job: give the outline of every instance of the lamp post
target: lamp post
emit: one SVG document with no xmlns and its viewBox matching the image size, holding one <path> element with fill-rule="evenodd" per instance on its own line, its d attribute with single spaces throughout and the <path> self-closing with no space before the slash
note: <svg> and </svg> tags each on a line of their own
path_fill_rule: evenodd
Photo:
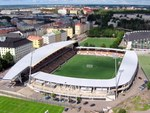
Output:
<svg viewBox="0 0 150 113">
<path fill-rule="evenodd" d="M 118 86 L 121 75 L 124 70 L 123 69 L 118 71 L 119 72 L 119 76 L 118 80 L 116 75 L 116 91 L 115 96 L 117 99 L 118 93 Z"/>
<path fill-rule="evenodd" d="M 116 60 L 117 56 L 116 54 L 113 54 L 113 58 L 115 61 L 114 65 L 115 63 L 115 74 L 116 78 L 115 76 L 116 88 L 115 97 L 117 97 L 117 75 L 116 77 L 117 73 L 117 58 Z"/>
<path fill-rule="evenodd" d="M 31 48 L 31 56 L 30 63 L 29 76 L 29 85 L 31 83 L 31 79 L 32 69 L 32 64 L 33 54 L 33 50 Z"/>
<path fill-rule="evenodd" d="M 117 55 L 115 54 L 113 54 L 113 59 L 115 59 L 115 76 L 117 73 Z"/>
</svg>

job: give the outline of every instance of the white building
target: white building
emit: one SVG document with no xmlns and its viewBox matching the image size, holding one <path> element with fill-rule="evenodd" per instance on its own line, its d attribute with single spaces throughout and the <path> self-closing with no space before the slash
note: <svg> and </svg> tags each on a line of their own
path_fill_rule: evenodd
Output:
<svg viewBox="0 0 150 113">
<path fill-rule="evenodd" d="M 7 9 L 9 10 L 4 9 L 3 11 L 2 9 L 0 13 L 3 14 L 10 14 L 15 11 L 19 11 L 17 9 L 11 10 Z"/>
<path fill-rule="evenodd" d="M 119 20 L 113 21 L 113 19 L 112 19 L 108 22 L 108 26 L 112 25 L 113 27 L 117 27 L 118 25 Z"/>
<path fill-rule="evenodd" d="M 87 30 L 90 30 L 90 24 L 87 20 L 86 24 Z"/>
<path fill-rule="evenodd" d="M 66 41 L 67 39 L 67 32 L 63 30 L 60 30 L 61 34 L 61 41 Z"/>
<path fill-rule="evenodd" d="M 55 33 L 51 32 L 51 33 L 46 34 L 42 36 L 43 40 L 44 45 L 45 44 L 49 44 L 55 42 Z"/>
<path fill-rule="evenodd" d="M 32 43 L 28 40 L 24 38 L 14 38 L 0 37 L 0 53 L 1 57 L 4 55 L 8 52 L 10 52 L 13 56 L 15 62 L 19 61 L 19 60 L 27 54 L 30 53 L 30 52 L 32 48 Z"/>
<path fill-rule="evenodd" d="M 59 14 L 66 15 L 68 13 L 67 9 L 66 9 L 62 8 L 64 9 L 59 9 L 58 12 Z"/>
<path fill-rule="evenodd" d="M 45 44 L 48 44 L 56 42 L 65 41 L 67 40 L 67 32 L 63 30 L 57 30 L 55 31 L 57 32 L 58 31 L 58 33 L 56 33 L 52 32 L 46 34 L 42 36 L 43 40 L 44 45 Z"/>
</svg>

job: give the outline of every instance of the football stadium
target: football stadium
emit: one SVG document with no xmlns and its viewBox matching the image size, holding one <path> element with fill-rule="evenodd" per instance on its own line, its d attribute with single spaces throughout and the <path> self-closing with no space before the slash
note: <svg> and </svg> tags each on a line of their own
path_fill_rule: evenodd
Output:
<svg viewBox="0 0 150 113">
<path fill-rule="evenodd" d="M 53 93 L 59 96 L 70 97 L 75 98 L 79 97 L 87 99 L 97 99 L 114 100 L 118 92 L 121 92 L 129 89 L 133 82 L 137 72 L 138 66 L 138 59 L 136 54 L 134 51 L 115 49 L 110 48 L 90 47 L 84 47 L 78 46 L 78 42 L 74 41 L 64 41 L 62 42 L 58 42 L 47 45 L 33 51 L 25 56 L 12 67 L 4 77 L 5 80 L 10 80 L 13 84 L 17 84 L 19 82 L 23 83 L 28 79 L 28 87 L 38 92 L 46 93 L 51 94 Z"/>
<path fill-rule="evenodd" d="M 150 49 L 150 31 L 146 30 L 142 30 L 140 31 L 126 32 L 125 36 L 124 34 L 124 39 L 129 49 L 131 48 L 140 49 Z"/>
</svg>

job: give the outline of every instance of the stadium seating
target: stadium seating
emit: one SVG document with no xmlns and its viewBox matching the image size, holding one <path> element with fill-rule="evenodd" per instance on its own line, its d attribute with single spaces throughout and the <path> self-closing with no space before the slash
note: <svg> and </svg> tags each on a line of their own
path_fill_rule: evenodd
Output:
<svg viewBox="0 0 150 113">
<path fill-rule="evenodd" d="M 124 40 L 128 42 L 129 41 L 133 42 L 132 43 L 132 47 L 135 48 L 146 49 L 150 49 L 150 31 L 134 31 L 132 32 L 127 32 L 124 36 Z"/>
<path fill-rule="evenodd" d="M 64 63 L 69 59 L 75 55 L 76 53 L 76 51 L 72 49 L 70 49 L 66 48 L 58 52 L 54 55 L 54 58 L 52 55 L 52 59 L 50 55 L 50 60 L 46 62 L 44 62 L 45 64 L 40 70 L 44 72 L 50 73 L 60 66 Z"/>
<path fill-rule="evenodd" d="M 114 51 L 110 51 L 98 50 L 93 50 L 95 51 L 91 50 L 78 50 L 77 54 L 83 55 L 87 55 L 100 56 L 106 56 L 113 57 L 114 53 Z M 124 55 L 124 54 L 120 52 L 116 52 L 115 55 L 122 58 Z"/>
</svg>

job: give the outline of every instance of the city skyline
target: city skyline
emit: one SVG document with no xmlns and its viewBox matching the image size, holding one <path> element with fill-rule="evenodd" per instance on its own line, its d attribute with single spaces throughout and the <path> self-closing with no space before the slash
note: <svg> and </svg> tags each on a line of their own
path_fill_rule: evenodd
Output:
<svg viewBox="0 0 150 113">
<path fill-rule="evenodd" d="M 34 4 L 113 4 L 111 5 L 115 4 L 119 4 L 132 5 L 150 5 L 150 0 L 141 0 L 143 1 L 135 0 L 25 0 L 27 1 L 21 0 L 6 0 L 8 1 L 4 0 L 1 0 L 0 6 L 1 5 L 19 5 Z"/>
</svg>

